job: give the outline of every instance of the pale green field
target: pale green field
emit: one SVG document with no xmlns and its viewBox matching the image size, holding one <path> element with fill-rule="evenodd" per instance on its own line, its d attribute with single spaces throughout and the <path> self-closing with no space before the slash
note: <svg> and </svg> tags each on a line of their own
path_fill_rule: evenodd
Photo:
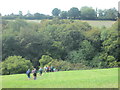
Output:
<svg viewBox="0 0 120 90">
<path fill-rule="evenodd" d="M 85 22 L 86 22 L 90 24 L 91 26 L 96 27 L 100 27 L 100 28 L 105 26 L 107 28 L 111 27 L 116 21 L 112 21 L 102 20 L 82 20 L 79 21 Z M 24 21 L 31 22 L 40 23 L 42 21 L 40 20 L 26 20 Z M 6 20 L 9 21 L 15 21 L 13 20 Z M 77 21 L 78 21 L 80 20 L 76 20 Z"/>
<path fill-rule="evenodd" d="M 26 20 L 27 22 L 31 22 L 40 23 L 42 21 L 40 20 Z"/>
<path fill-rule="evenodd" d="M 103 27 L 104 26 L 108 28 L 112 26 L 116 21 L 111 21 L 99 20 L 101 21 L 95 20 L 82 20 L 83 22 L 87 22 L 88 23 L 92 26 L 97 27 Z"/>
<path fill-rule="evenodd" d="M 81 20 L 80 21 L 85 22 L 86 22 L 90 24 L 91 26 L 96 27 L 104 27 L 105 26 L 107 28 L 111 27 L 116 21 L 112 21 L 102 20 Z M 40 20 L 25 20 L 28 22 L 33 22 L 40 23 L 42 21 Z M 77 21 L 78 21 L 80 20 L 76 20 Z"/>
<path fill-rule="evenodd" d="M 37 80 L 33 80 L 31 77 L 31 80 L 28 80 L 26 75 L 24 74 L 8 75 L 2 76 L 2 87 L 5 88 L 118 88 L 118 68 L 112 68 L 110 69 L 104 69 L 88 70 L 84 70 L 68 71 L 62 71 L 58 72 L 46 73 L 42 76 L 38 76 Z"/>
</svg>

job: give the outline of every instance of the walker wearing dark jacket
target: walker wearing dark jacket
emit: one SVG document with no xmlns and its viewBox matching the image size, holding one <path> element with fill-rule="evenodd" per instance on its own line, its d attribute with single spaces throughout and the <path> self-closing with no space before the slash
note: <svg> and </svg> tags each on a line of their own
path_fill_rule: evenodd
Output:
<svg viewBox="0 0 120 90">
<path fill-rule="evenodd" d="M 36 80 L 37 74 L 37 70 L 34 68 L 32 71 L 34 80 Z"/>
</svg>

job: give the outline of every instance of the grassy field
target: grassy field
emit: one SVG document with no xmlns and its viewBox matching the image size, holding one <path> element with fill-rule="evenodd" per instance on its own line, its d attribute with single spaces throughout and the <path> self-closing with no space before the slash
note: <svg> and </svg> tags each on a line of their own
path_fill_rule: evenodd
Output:
<svg viewBox="0 0 120 90">
<path fill-rule="evenodd" d="M 86 22 L 90 24 L 91 26 L 96 27 L 100 27 L 100 28 L 104 26 L 107 28 L 111 27 L 116 21 L 112 21 L 102 20 L 81 20 L 82 22 Z M 40 23 L 42 21 L 40 20 L 26 20 L 27 22 L 31 22 Z M 15 21 L 13 20 L 7 20 L 10 21 Z M 78 21 L 77 19 L 76 21 Z"/>
<path fill-rule="evenodd" d="M 96 27 L 103 27 L 104 26 L 108 28 L 112 26 L 116 21 L 112 21 L 102 20 L 81 20 L 82 22 L 86 22 L 90 24 L 91 26 Z M 42 21 L 40 20 L 25 20 L 28 22 L 33 22 L 40 23 Z"/>
<path fill-rule="evenodd" d="M 2 76 L 2 87 L 5 88 L 118 88 L 118 70 L 117 68 L 114 68 L 110 69 L 104 69 L 88 70 L 84 70 L 68 71 L 64 71 L 48 73 L 44 73 L 43 76 L 39 76 L 38 74 L 37 80 L 33 80 L 33 78 L 32 78 L 29 80 L 28 80 L 26 75 L 24 74 L 8 75 Z"/>
<path fill-rule="evenodd" d="M 82 20 L 83 22 L 87 22 L 88 23 L 92 26 L 97 27 L 103 27 L 104 26 L 108 28 L 112 26 L 116 21 L 112 21 L 100 20 L 101 21 L 97 20 Z"/>
</svg>

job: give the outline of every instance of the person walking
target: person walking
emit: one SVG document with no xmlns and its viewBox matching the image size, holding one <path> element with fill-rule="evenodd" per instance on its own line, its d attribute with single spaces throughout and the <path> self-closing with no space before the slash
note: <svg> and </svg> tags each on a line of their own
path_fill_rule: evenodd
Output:
<svg viewBox="0 0 120 90">
<path fill-rule="evenodd" d="M 42 67 L 39 68 L 40 76 L 41 76 L 43 71 Z"/>
<path fill-rule="evenodd" d="M 37 71 L 35 67 L 32 71 L 34 80 L 36 80 L 37 76 Z"/>
<path fill-rule="evenodd" d="M 30 78 L 30 74 L 31 72 L 29 68 L 26 73 L 28 77 L 29 80 Z"/>
<path fill-rule="evenodd" d="M 51 69 L 50 68 L 51 72 L 54 72 L 54 67 L 53 66 L 50 67 Z"/>
<path fill-rule="evenodd" d="M 45 68 L 46 73 L 47 72 L 49 72 L 49 67 L 47 65 Z"/>
</svg>

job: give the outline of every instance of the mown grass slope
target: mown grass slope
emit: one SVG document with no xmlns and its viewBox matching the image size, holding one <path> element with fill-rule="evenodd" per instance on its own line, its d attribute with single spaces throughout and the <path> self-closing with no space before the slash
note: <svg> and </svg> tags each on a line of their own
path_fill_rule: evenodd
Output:
<svg viewBox="0 0 120 90">
<path fill-rule="evenodd" d="M 26 74 L 7 75 L 3 76 L 2 77 L 2 87 L 5 88 L 117 88 L 118 86 L 118 70 L 117 68 L 113 68 L 111 69 L 104 69 L 88 70 L 84 70 L 68 71 L 64 71 L 48 73 L 44 73 L 43 76 L 39 76 L 38 74 L 37 80 L 33 80 L 33 78 L 32 77 L 29 81 L 27 78 Z"/>
</svg>

